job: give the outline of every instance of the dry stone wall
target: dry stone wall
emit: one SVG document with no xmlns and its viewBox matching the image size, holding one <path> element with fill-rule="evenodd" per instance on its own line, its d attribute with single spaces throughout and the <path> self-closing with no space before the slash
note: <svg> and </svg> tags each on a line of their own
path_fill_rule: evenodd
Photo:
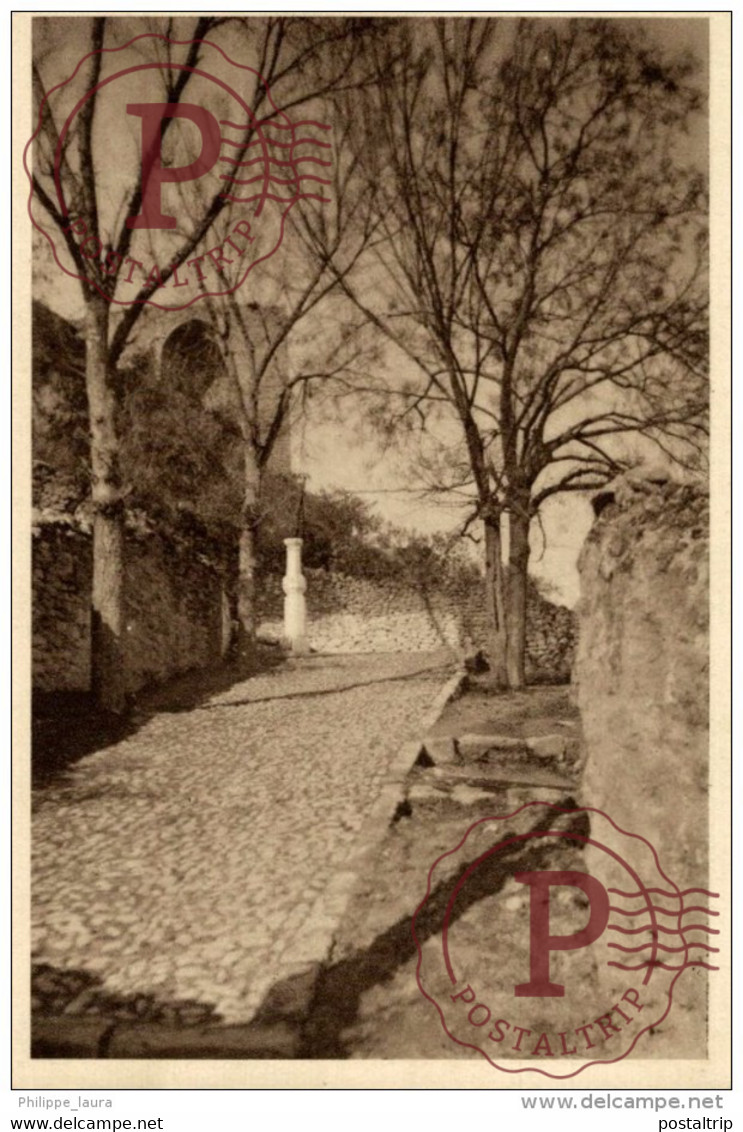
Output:
<svg viewBox="0 0 743 1132">
<path fill-rule="evenodd" d="M 314 650 L 326 652 L 397 652 L 422 651 L 448 646 L 454 650 L 487 648 L 488 628 L 483 584 L 477 580 L 424 588 L 392 581 L 375 581 L 326 571 L 306 569 L 309 640 Z M 575 625 L 572 610 L 545 601 L 531 586 L 527 624 L 527 678 L 534 680 L 569 680 L 575 642 Z M 259 634 L 268 639 L 280 639 L 283 631 L 283 596 L 280 577 L 270 576 L 262 580 L 259 604 Z"/>
<path fill-rule="evenodd" d="M 207 666 L 219 661 L 227 642 L 229 626 L 220 573 L 199 551 L 151 532 L 128 531 L 126 543 L 126 685 L 129 693 L 185 670 Z M 51 522 L 39 521 L 33 529 L 33 688 L 39 692 L 88 691 L 90 676 L 90 600 L 92 577 L 92 539 L 87 529 L 68 521 Z"/>
<path fill-rule="evenodd" d="M 708 498 L 690 485 L 622 480 L 597 499 L 598 517 L 582 551 L 578 646 L 575 678 L 587 753 L 583 791 L 584 803 L 606 811 L 619 826 L 652 841 L 665 872 L 680 889 L 709 888 L 708 863 L 708 583 Z M 705 1057 L 706 976 L 701 968 L 685 971 L 675 992 L 672 1014 L 652 1039 L 651 1056 Z M 626 880 L 617 866 L 616 888 L 626 888 Z"/>
<path fill-rule="evenodd" d="M 220 660 L 228 644 L 230 624 L 220 567 L 196 546 L 147 529 L 129 529 L 126 544 L 126 617 L 127 689 L 131 692 L 185 670 L 210 666 Z M 446 646 L 457 652 L 487 649 L 488 632 L 483 587 L 477 580 L 426 588 L 390 581 L 382 582 L 319 570 L 307 570 L 310 645 L 319 652 L 339 653 L 428 651 Z M 88 690 L 90 675 L 90 602 L 92 571 L 92 546 L 88 520 L 72 519 L 58 511 L 37 520 L 33 532 L 33 687 L 40 692 Z M 527 678 L 536 681 L 569 681 L 575 638 L 574 616 L 569 609 L 548 603 L 531 588 L 527 629 Z M 283 632 L 283 594 L 278 574 L 262 579 L 258 604 L 259 634 L 279 641 Z"/>
<path fill-rule="evenodd" d="M 35 691 L 83 691 L 89 688 L 90 642 L 90 601 L 92 566 L 90 538 L 67 523 L 50 523 L 33 527 L 33 607 L 32 630 L 33 686 Z"/>
</svg>

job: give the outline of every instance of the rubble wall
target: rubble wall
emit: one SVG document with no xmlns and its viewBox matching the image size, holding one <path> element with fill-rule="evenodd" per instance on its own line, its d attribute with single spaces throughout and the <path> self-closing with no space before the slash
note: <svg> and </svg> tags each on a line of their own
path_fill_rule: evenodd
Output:
<svg viewBox="0 0 743 1132">
<path fill-rule="evenodd" d="M 624 481 L 597 500 L 598 515 L 580 557 L 581 594 L 575 679 L 586 747 L 583 801 L 604 811 L 623 829 L 647 838 L 654 846 L 663 869 L 679 889 L 709 888 L 708 861 L 708 584 L 708 496 L 688 485 Z M 683 972 L 669 1020 L 653 1038 L 654 1056 L 703 1056 L 705 1034 L 706 972 L 695 967 Z M 618 888 L 628 887 L 619 869 L 615 878 Z"/>
<path fill-rule="evenodd" d="M 218 572 L 195 551 L 152 533 L 138 535 L 128 531 L 125 555 L 125 577 L 126 685 L 129 692 L 189 669 L 209 666 L 219 660 L 227 640 L 221 579 Z M 88 532 L 68 522 L 40 522 L 33 528 L 33 688 L 40 692 L 88 691 L 90 679 L 90 601 L 92 578 L 92 539 Z"/>
<path fill-rule="evenodd" d="M 309 642 L 314 649 L 326 652 L 398 652 L 421 651 L 448 646 L 455 650 L 487 648 L 488 627 L 483 583 L 476 580 L 436 587 L 366 579 L 326 571 L 306 569 Z M 544 600 L 531 585 L 528 606 L 527 631 L 527 678 L 536 681 L 569 681 L 575 643 L 575 621 L 572 611 Z M 259 633 L 265 637 L 279 639 L 283 631 L 283 595 L 279 576 L 263 578 L 259 603 Z"/>
<path fill-rule="evenodd" d="M 189 669 L 206 667 L 218 661 L 226 648 L 229 628 L 221 575 L 199 550 L 156 531 L 127 533 L 126 574 L 127 689 L 131 691 Z M 421 586 L 349 576 L 320 570 L 306 570 L 310 645 L 317 651 L 332 653 L 428 651 L 446 646 L 457 652 L 488 648 L 488 628 L 483 585 L 478 579 L 439 586 Z M 34 525 L 33 580 L 33 687 L 39 691 L 86 691 L 89 686 L 92 541 L 84 526 L 60 515 Z M 527 679 L 537 683 L 569 681 L 575 641 L 575 624 L 573 611 L 546 601 L 531 586 L 527 625 Z M 271 575 L 261 580 L 258 603 L 259 636 L 280 641 L 283 633 L 283 594 L 279 575 Z"/>
</svg>

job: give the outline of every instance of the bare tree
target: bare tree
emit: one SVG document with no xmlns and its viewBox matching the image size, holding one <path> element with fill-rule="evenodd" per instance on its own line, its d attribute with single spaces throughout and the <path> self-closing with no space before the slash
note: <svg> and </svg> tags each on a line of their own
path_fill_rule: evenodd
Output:
<svg viewBox="0 0 743 1132">
<path fill-rule="evenodd" d="M 233 55 L 243 48 L 254 65 L 252 88 L 246 99 L 254 122 L 307 104 L 359 81 L 355 70 L 367 33 L 376 34 L 376 23 L 342 19 L 302 19 L 280 16 L 243 20 L 204 16 L 194 20 L 118 20 L 99 17 L 86 21 L 67 21 L 67 29 L 73 26 L 82 62 L 76 78 L 85 93 L 75 116 L 62 122 L 49 95 L 56 84 L 59 53 L 51 49 L 49 40 L 63 25 L 57 21 L 37 25 L 33 78 L 41 122 L 33 154 L 33 191 L 58 230 L 80 286 L 85 306 L 86 380 L 90 419 L 93 520 L 92 691 L 99 705 L 118 712 L 124 706 L 123 601 L 123 537 L 124 497 L 117 423 L 122 391 L 118 363 L 147 302 L 171 281 L 178 283 L 177 270 L 191 260 L 231 202 L 221 182 L 185 234 L 167 243 L 167 265 L 149 272 L 131 294 L 134 265 L 141 267 L 146 258 L 135 249 L 151 236 L 141 226 L 151 169 L 148 146 L 131 168 L 120 167 L 103 125 L 110 88 L 105 85 L 114 66 L 109 50 L 138 35 L 143 36 L 133 47 L 160 78 L 163 102 L 185 106 L 193 94 L 207 38 L 218 43 L 221 34 Z M 157 139 L 165 166 L 184 142 L 173 111 L 159 120 Z M 246 127 L 233 147 L 233 166 L 242 164 L 255 133 Z M 66 207 L 60 205 L 57 188 L 61 187 Z"/>
<path fill-rule="evenodd" d="M 384 235 L 342 286 L 404 360 L 387 425 L 415 420 L 422 429 L 442 413 L 457 424 L 462 454 L 449 463 L 449 486 L 472 492 L 471 516 L 484 523 L 488 601 L 492 618 L 492 659 L 497 681 L 518 688 L 524 681 L 526 598 L 530 524 L 548 497 L 600 486 L 648 447 L 670 460 L 695 466 L 704 458 L 706 387 L 705 179 L 700 160 L 687 155 L 689 131 L 703 100 L 693 84 L 694 60 L 667 56 L 642 30 L 617 20 L 442 20 L 399 24 L 396 43 L 374 46 L 380 83 L 347 103 L 348 117 L 365 122 L 359 157 L 367 180 L 383 187 L 376 199 Z M 505 566 L 501 533 L 508 530 L 508 562 Z"/>
<path fill-rule="evenodd" d="M 248 652 L 255 636 L 257 541 L 264 512 L 263 489 L 266 470 L 280 438 L 298 418 L 310 400 L 333 399 L 336 383 L 353 388 L 360 365 L 368 366 L 377 352 L 357 309 L 342 292 L 342 284 L 373 239 L 378 223 L 373 205 L 376 189 L 356 176 L 356 162 L 344 131 L 338 130 L 335 142 L 330 206 L 305 201 L 292 213 L 290 247 L 261 277 L 262 303 L 244 303 L 239 293 L 207 298 L 209 317 L 234 394 L 234 401 L 243 441 L 243 502 L 240 527 L 236 610 L 237 640 L 232 643 L 238 653 Z M 312 250 L 320 242 L 328 254 L 318 258 Z"/>
</svg>

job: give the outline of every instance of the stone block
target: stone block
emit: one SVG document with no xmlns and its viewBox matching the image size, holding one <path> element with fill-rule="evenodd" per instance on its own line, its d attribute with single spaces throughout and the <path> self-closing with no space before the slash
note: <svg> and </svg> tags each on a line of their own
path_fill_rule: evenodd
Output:
<svg viewBox="0 0 743 1132">
<path fill-rule="evenodd" d="M 455 762 L 457 758 L 457 749 L 455 741 L 452 737 L 426 737 L 423 741 L 423 749 L 428 756 L 433 766 Z"/>
<path fill-rule="evenodd" d="M 561 772 L 555 773 L 551 768 L 536 768 L 530 764 L 511 765 L 486 764 L 474 766 L 438 767 L 432 769 L 431 774 L 441 781 L 465 781 L 471 785 L 484 786 L 492 792 L 514 785 L 524 785 L 563 792 L 572 790 L 576 787 L 569 773 Z"/>
<path fill-rule="evenodd" d="M 531 737 L 524 740 L 529 752 L 537 758 L 545 760 L 560 760 L 564 758 L 567 748 L 567 741 L 564 735 L 557 734 Z"/>
<path fill-rule="evenodd" d="M 459 783 L 451 791 L 450 797 L 460 805 L 466 806 L 470 806 L 483 801 L 492 802 L 492 793 L 481 788 L 469 786 L 467 783 Z"/>
<path fill-rule="evenodd" d="M 31 1058 L 85 1059 L 98 1057 L 101 1040 L 111 1024 L 110 1020 L 101 1017 L 53 1016 L 43 1016 L 35 1015 L 32 1019 Z"/>
<path fill-rule="evenodd" d="M 278 1022 L 302 1021 L 306 1017 L 312 1003 L 320 967 L 319 962 L 310 964 L 305 968 L 274 984 L 267 993 L 255 1017 L 254 1023 L 262 1026 L 273 1025 Z"/>
<path fill-rule="evenodd" d="M 491 751 L 524 751 L 525 744 L 523 739 L 493 734 L 479 734 L 471 733 L 459 737 L 456 742 L 459 753 L 465 759 L 476 759 L 486 755 Z"/>
<path fill-rule="evenodd" d="M 409 788 L 407 796 L 410 803 L 423 803 L 441 800 L 443 796 L 442 791 L 438 789 L 431 783 L 421 782 L 413 785 Z"/>
</svg>

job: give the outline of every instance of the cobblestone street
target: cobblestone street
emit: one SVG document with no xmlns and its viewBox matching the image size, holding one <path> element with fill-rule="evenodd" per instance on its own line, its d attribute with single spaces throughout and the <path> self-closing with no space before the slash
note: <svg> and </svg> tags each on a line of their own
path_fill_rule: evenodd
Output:
<svg viewBox="0 0 743 1132">
<path fill-rule="evenodd" d="M 240 682 L 189 711 L 156 711 L 124 740 L 86 757 L 35 795 L 33 838 L 33 954 L 36 965 L 87 973 L 95 980 L 68 1009 L 71 1013 L 95 1012 L 94 995 L 141 996 L 162 1011 L 188 1004 L 228 1023 L 248 1023 L 271 985 L 322 959 L 331 939 L 336 911 L 322 895 L 343 866 L 401 745 L 419 735 L 422 718 L 454 666 L 445 653 L 295 658 L 272 672 Z"/>
</svg>

